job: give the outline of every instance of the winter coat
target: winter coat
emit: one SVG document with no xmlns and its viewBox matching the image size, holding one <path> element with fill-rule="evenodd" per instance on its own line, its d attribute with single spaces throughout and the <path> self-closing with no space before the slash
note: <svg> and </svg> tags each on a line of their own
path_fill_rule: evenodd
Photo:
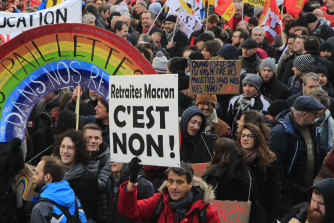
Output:
<svg viewBox="0 0 334 223">
<path fill-rule="evenodd" d="M 276 160 L 267 167 L 260 166 L 259 163 L 260 161 L 258 157 L 251 162 L 247 164 L 251 170 L 256 180 L 259 193 L 259 201 L 262 206 L 265 210 L 266 214 L 266 222 L 269 223 L 275 222 L 276 223 L 276 219 L 278 219 L 279 208 L 280 194 L 279 180 L 278 176 L 277 165 Z"/>
<path fill-rule="evenodd" d="M 192 163 L 201 163 L 208 162 L 212 159 L 213 149 L 215 142 L 214 137 L 212 133 L 208 131 L 204 131 L 206 126 L 206 119 L 202 111 L 196 107 L 192 106 L 186 110 L 183 114 L 179 124 L 180 128 L 181 136 L 181 140 L 180 157 L 181 161 Z M 200 129 L 195 136 L 188 135 L 187 129 L 188 123 L 193 116 L 198 115 L 202 117 L 202 123 Z"/>
<path fill-rule="evenodd" d="M 309 54 L 315 59 L 314 66 L 321 66 L 326 68 L 328 72 L 328 81 L 332 83 L 334 83 L 334 78 L 333 73 L 334 75 L 334 67 L 332 62 L 321 57 L 317 54 L 311 53 Z"/>
<path fill-rule="evenodd" d="M 192 99 L 187 96 L 180 91 L 178 91 L 178 116 L 181 117 L 184 111 L 188 108 L 194 105 L 195 105 L 195 103 L 194 99 Z"/>
<path fill-rule="evenodd" d="M 294 121 L 292 113 L 287 110 L 286 112 L 280 114 L 282 118 L 277 117 L 278 123 L 272 128 L 269 141 L 270 149 L 276 154 L 278 167 L 279 178 L 281 185 L 281 195 L 282 199 L 288 199 L 287 203 L 281 202 L 281 208 L 283 204 L 285 210 L 289 210 L 293 204 L 305 201 L 299 199 L 305 199 L 306 189 L 311 185 L 305 185 L 304 178 L 307 162 L 307 146 L 303 137 L 297 128 L 297 123 Z M 317 174 L 320 169 L 324 155 L 318 146 L 318 136 L 314 126 L 309 126 L 310 134 L 311 135 L 314 147 L 314 165 L 313 178 Z M 287 212 L 283 211 L 281 214 Z"/>
<path fill-rule="evenodd" d="M 65 175 L 64 179 L 68 181 L 75 194 L 81 202 L 88 219 L 96 220 L 97 216 L 97 209 L 98 205 L 97 198 L 99 194 L 99 190 L 97 178 L 93 174 L 89 172 L 88 168 L 81 163 L 77 163 L 70 169 L 66 169 Z"/>
<path fill-rule="evenodd" d="M 63 181 L 51 183 L 44 186 L 41 190 L 39 194 L 39 198 L 46 198 L 55 202 L 67 208 L 72 216 L 74 215 L 75 207 L 75 193 L 70 187 L 67 181 L 63 180 Z M 58 207 L 51 203 L 46 201 L 41 201 L 36 204 L 32 210 L 30 222 L 33 223 L 47 223 L 54 222 L 65 223 L 67 219 L 66 217 Z M 79 216 L 82 223 L 87 221 L 79 200 L 77 200 L 77 204 L 79 209 Z"/>
<path fill-rule="evenodd" d="M 261 62 L 261 60 L 257 54 L 255 52 L 250 58 L 246 58 L 242 57 L 241 62 L 242 63 L 241 68 L 245 70 L 247 74 L 248 73 L 252 73 L 256 74 L 258 71 L 258 67 Z"/>
<path fill-rule="evenodd" d="M 327 20 L 324 18 L 322 17 L 318 19 L 318 24 L 314 31 L 311 34 L 317 37 L 321 43 L 322 42 L 325 41 L 329 38 L 333 36 L 334 36 L 334 31 L 331 27 L 327 25 Z"/>
<path fill-rule="evenodd" d="M 333 149 L 332 139 L 334 135 L 334 120 L 332 117 L 331 113 L 327 108 L 324 115 L 324 116 L 319 118 L 316 120 L 315 121 L 316 128 L 320 138 L 319 142 L 319 146 L 321 146 L 326 152 L 326 150 L 329 151 L 332 147 Z"/>
<path fill-rule="evenodd" d="M 276 52 L 274 47 L 268 44 L 268 41 L 265 37 L 262 43 L 259 47 L 260 48 L 267 52 L 268 56 L 268 57 L 275 58 L 276 58 Z"/>
<path fill-rule="evenodd" d="M 214 190 L 216 200 L 245 201 L 249 200 L 252 202 L 251 213 L 249 221 L 251 223 L 260 223 L 265 222 L 265 214 L 263 208 L 259 203 L 258 199 L 259 193 L 257 186 L 256 180 L 252 173 L 244 162 L 243 160 L 238 160 L 222 166 L 215 166 L 209 169 L 204 173 L 202 177 L 204 181 L 211 185 Z"/>
<path fill-rule="evenodd" d="M 285 84 L 288 84 L 289 79 L 294 75 L 294 73 L 292 69 L 293 65 L 293 62 L 297 55 L 294 52 L 292 55 L 287 57 L 287 58 L 282 61 L 282 64 L 279 70 L 278 71 L 277 78 Z"/>
<path fill-rule="evenodd" d="M 157 203 L 161 196 L 163 196 L 164 204 L 163 210 L 158 218 L 157 223 L 173 223 L 177 222 L 174 212 L 170 204 L 170 199 L 168 193 L 167 184 L 166 180 L 160 188 L 160 193 L 153 194 L 153 197 L 146 199 L 137 201 L 136 197 L 137 191 L 137 187 L 130 191 L 125 190 L 127 183 L 126 181 L 121 185 L 119 198 L 118 209 L 121 214 L 135 220 L 140 221 L 151 221 Z M 209 203 L 214 199 L 214 195 L 212 190 L 205 182 L 195 176 L 193 179 L 193 185 L 194 197 L 192 205 L 183 218 L 179 223 L 198 223 L 198 214 L 201 209 L 206 208 L 207 223 L 219 223 L 220 221 L 217 211 Z"/>
<path fill-rule="evenodd" d="M 291 76 L 288 82 L 288 88 L 290 91 L 292 96 L 298 93 L 302 90 L 302 79 L 301 79 L 298 77 L 294 75 L 295 76 Z"/>
<path fill-rule="evenodd" d="M 98 101 L 96 100 L 87 99 L 80 102 L 80 107 L 79 111 L 80 115 L 87 116 L 91 115 L 95 115 L 96 114 L 95 109 L 96 106 Z M 71 111 L 75 112 L 75 110 L 76 102 L 71 99 L 66 105 L 65 109 L 71 110 Z"/>
<path fill-rule="evenodd" d="M 270 99 L 273 101 L 278 99 L 282 99 L 284 100 L 288 98 L 291 94 L 287 86 L 284 84 L 274 76 L 273 77 L 269 82 L 263 82 L 260 88 L 260 90 L 261 94 Z"/>
<path fill-rule="evenodd" d="M 257 95 L 251 98 L 247 98 L 242 94 L 243 95 L 234 96 L 229 102 L 229 107 L 227 113 L 227 119 L 228 117 L 227 123 L 231 128 L 232 133 L 236 133 L 235 132 L 237 128 L 236 122 L 240 119 L 243 110 L 255 110 L 264 114 L 266 113 L 270 105 L 271 101 L 271 100 L 258 93 Z M 250 101 L 250 105 L 245 108 L 242 108 L 239 103 L 241 99 L 246 99 Z"/>
<path fill-rule="evenodd" d="M 107 192 L 106 194 L 107 186 L 107 181 L 112 172 L 111 171 L 110 152 L 109 147 L 106 146 L 105 143 L 101 143 L 99 151 L 91 155 L 90 160 L 88 167 L 88 170 L 96 177 L 97 177 L 99 189 L 98 210 L 98 221 L 105 221 L 107 218 Z"/>
<path fill-rule="evenodd" d="M 171 58 L 177 56 L 182 57 L 182 54 L 184 49 L 187 45 L 188 43 L 188 39 L 187 35 L 183 32 L 179 30 L 178 29 L 175 33 L 173 40 L 174 46 L 171 48 L 166 50 L 170 53 L 170 56 Z M 172 40 L 167 38 L 167 42 L 168 42 Z"/>
<path fill-rule="evenodd" d="M 111 174 L 108 180 L 108 207 L 107 222 L 112 223 L 116 222 L 119 223 L 133 223 L 137 222 L 131 219 L 120 214 L 117 208 L 119 202 L 120 186 L 123 183 L 129 179 L 129 173 L 126 165 L 123 165 L 122 173 L 119 179 L 114 179 L 116 178 L 112 175 Z M 137 195 L 137 200 L 141 200 L 146 199 L 152 197 L 154 192 L 153 189 L 153 185 L 141 175 L 138 176 Z"/>
<path fill-rule="evenodd" d="M 323 89 L 323 90 L 327 92 L 327 93 L 330 97 L 334 97 L 334 88 L 331 82 L 330 83 L 328 79 L 327 85 L 321 88 Z"/>
</svg>

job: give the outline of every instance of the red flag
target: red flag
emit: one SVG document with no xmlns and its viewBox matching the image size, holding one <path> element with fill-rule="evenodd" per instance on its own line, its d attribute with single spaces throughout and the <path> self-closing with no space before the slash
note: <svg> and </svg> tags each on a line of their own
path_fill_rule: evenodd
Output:
<svg viewBox="0 0 334 223">
<path fill-rule="evenodd" d="M 286 8 L 287 14 L 289 14 L 294 17 L 299 17 L 299 15 L 301 12 L 306 2 L 307 4 L 308 0 L 284 0 L 283 6 Z"/>
<path fill-rule="evenodd" d="M 265 36 L 268 40 L 268 43 L 271 44 L 276 36 L 282 33 L 281 25 L 282 21 L 280 13 L 277 5 L 276 0 L 266 0 L 266 2 L 262 13 L 259 22 L 259 26 L 263 27 L 265 31 Z"/>
</svg>

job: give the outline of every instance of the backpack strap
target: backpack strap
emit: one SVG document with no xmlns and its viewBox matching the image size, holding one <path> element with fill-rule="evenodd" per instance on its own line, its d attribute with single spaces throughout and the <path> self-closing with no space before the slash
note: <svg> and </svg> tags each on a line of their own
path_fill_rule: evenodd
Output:
<svg viewBox="0 0 334 223">
<path fill-rule="evenodd" d="M 59 208 L 66 217 L 67 219 L 68 220 L 72 218 L 72 216 L 69 211 L 65 206 L 61 205 L 58 203 L 50 199 L 46 198 L 40 198 L 37 202 L 37 203 L 42 202 L 47 202 L 51 203 Z M 77 218 L 78 220 L 79 218 L 79 214 L 77 200 L 75 197 L 75 213 L 74 213 Z"/>
<path fill-rule="evenodd" d="M 158 201 L 155 208 L 152 219 L 152 223 L 157 223 L 158 221 L 158 219 L 164 207 L 164 203 L 163 196 L 162 194 Z"/>
</svg>

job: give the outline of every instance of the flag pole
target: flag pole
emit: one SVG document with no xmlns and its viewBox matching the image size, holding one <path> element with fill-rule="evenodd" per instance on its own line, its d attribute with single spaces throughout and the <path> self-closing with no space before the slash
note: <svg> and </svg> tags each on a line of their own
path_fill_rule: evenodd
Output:
<svg viewBox="0 0 334 223">
<path fill-rule="evenodd" d="M 180 12 L 180 9 L 179 10 L 177 14 L 175 26 L 173 31 L 172 40 L 171 41 L 173 42 L 176 30 L 177 24 L 178 26 L 178 20 Z M 180 8 L 182 7 L 182 4 L 183 0 L 181 0 L 181 4 Z"/>
<path fill-rule="evenodd" d="M 283 44 L 284 46 L 286 42 L 286 41 L 284 37 L 283 23 L 282 19 L 280 23 L 281 29 L 281 33 Z M 284 6 L 282 6 L 281 13 L 281 18 L 283 16 Z"/>
<path fill-rule="evenodd" d="M 153 27 L 153 26 L 161 13 L 165 7 L 167 1 L 166 1 L 157 15 L 154 20 L 154 21 L 150 27 L 148 33 L 146 34 L 150 34 L 149 33 Z"/>
<path fill-rule="evenodd" d="M 77 88 L 78 95 L 76 101 L 76 106 L 75 110 L 76 116 L 76 130 L 78 130 L 79 124 L 79 116 L 80 100 L 80 93 L 81 89 L 80 88 L 80 84 L 78 84 L 78 90 Z"/>
<path fill-rule="evenodd" d="M 206 16 L 207 14 L 206 19 L 206 32 L 208 29 L 208 23 L 209 9 L 209 0 L 207 2 L 207 11 Z"/>
<path fill-rule="evenodd" d="M 244 4 L 245 3 L 241 2 L 242 10 L 242 21 L 244 18 Z"/>
</svg>

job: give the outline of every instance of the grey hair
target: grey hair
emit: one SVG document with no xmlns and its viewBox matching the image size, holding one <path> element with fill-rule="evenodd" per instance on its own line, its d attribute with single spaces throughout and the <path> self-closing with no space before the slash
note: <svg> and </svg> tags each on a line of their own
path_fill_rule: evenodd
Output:
<svg viewBox="0 0 334 223">
<path fill-rule="evenodd" d="M 256 30 L 261 30 L 264 34 L 264 28 L 262 27 L 257 27 L 259 26 L 255 27 L 254 26 L 253 31 Z"/>
<path fill-rule="evenodd" d="M 317 74 L 313 72 L 308 72 L 310 73 L 306 73 L 303 77 L 303 81 L 304 85 L 309 79 L 310 81 L 310 79 L 315 81 L 319 81 L 319 78 Z"/>
<path fill-rule="evenodd" d="M 82 18 L 82 23 L 85 24 L 89 21 L 89 20 L 94 19 L 95 22 L 96 18 L 93 14 L 88 13 L 90 14 L 85 14 Z"/>
</svg>

